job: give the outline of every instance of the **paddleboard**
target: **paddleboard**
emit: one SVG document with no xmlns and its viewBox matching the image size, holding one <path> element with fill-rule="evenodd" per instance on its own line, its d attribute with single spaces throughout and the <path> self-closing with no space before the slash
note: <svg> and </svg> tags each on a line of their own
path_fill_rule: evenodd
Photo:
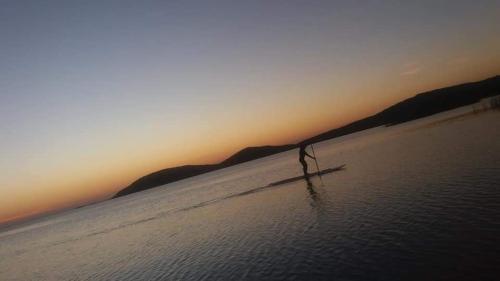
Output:
<svg viewBox="0 0 500 281">
<path fill-rule="evenodd" d="M 318 173 L 315 173 L 309 174 L 309 178 L 330 173 L 344 169 L 346 165 L 344 164 L 339 166 L 322 170 Z M 288 183 L 305 179 L 305 176 L 301 175 L 303 176 L 299 176 L 286 179 L 271 183 L 267 186 L 274 186 Z"/>
</svg>

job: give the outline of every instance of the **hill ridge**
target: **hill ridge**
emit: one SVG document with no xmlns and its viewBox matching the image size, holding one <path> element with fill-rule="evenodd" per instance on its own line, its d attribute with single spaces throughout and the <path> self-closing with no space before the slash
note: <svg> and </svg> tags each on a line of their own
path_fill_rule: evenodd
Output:
<svg viewBox="0 0 500 281">
<path fill-rule="evenodd" d="M 383 125 L 389 126 L 417 119 L 477 102 L 482 99 L 500 94 L 500 75 L 496 75 L 480 81 L 464 83 L 432 90 L 420 93 L 396 103 L 373 115 L 330 130 L 304 140 L 296 144 L 290 144 L 275 146 L 268 145 L 249 147 L 244 148 L 219 163 L 202 165 L 186 165 L 163 169 L 141 177 L 128 186 L 118 192 L 113 198 L 144 190 L 216 170 L 271 155 L 293 149 L 302 144 L 310 144 Z"/>
</svg>

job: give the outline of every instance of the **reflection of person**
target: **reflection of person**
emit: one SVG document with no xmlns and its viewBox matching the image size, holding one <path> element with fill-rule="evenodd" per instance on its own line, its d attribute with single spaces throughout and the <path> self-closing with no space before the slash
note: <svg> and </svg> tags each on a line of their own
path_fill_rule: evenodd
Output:
<svg viewBox="0 0 500 281">
<path fill-rule="evenodd" d="M 307 161 L 305 160 L 305 156 L 307 156 L 313 159 L 315 159 L 315 158 L 307 153 L 306 149 L 307 145 L 303 144 L 301 144 L 299 148 L 299 162 L 300 162 L 302 166 L 305 179 L 309 182 L 309 178 Z"/>
</svg>

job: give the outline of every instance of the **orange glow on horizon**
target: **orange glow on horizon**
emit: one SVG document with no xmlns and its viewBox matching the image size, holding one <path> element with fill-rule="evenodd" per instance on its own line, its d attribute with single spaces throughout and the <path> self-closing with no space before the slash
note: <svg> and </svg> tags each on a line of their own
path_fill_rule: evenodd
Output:
<svg viewBox="0 0 500 281">
<path fill-rule="evenodd" d="M 187 136 L 184 143 L 176 145 L 161 144 L 161 140 L 148 147 L 131 151 L 129 147 L 118 145 L 118 149 L 129 150 L 130 154 L 110 155 L 106 162 L 102 162 L 99 155 L 87 156 L 87 165 L 64 166 L 59 169 L 58 173 L 51 176 L 43 175 L 43 177 L 23 182 L 29 185 L 40 185 L 39 191 L 32 195 L 13 195 L 20 198 L 9 203 L 0 215 L 0 223 L 18 220 L 38 214 L 51 212 L 60 209 L 64 209 L 103 200 L 108 198 L 140 177 L 155 171 L 171 167 L 188 164 L 210 164 L 220 162 L 245 147 L 265 145 L 279 145 L 293 143 L 362 118 L 375 114 L 387 106 L 420 92 L 456 84 L 460 77 L 450 77 L 440 84 L 434 81 L 411 87 L 406 91 L 402 88 L 395 88 L 393 94 L 387 95 L 377 103 L 360 105 L 346 100 L 344 104 L 334 103 L 325 103 L 295 108 L 299 113 L 290 113 L 273 120 L 268 120 L 269 116 L 260 116 L 243 126 L 229 123 L 232 129 L 214 133 L 203 142 L 198 142 L 195 136 Z M 383 84 L 372 94 L 380 96 L 385 88 Z M 479 75 L 471 75 L 476 80 L 483 79 Z M 238 127 L 246 127 L 243 132 L 239 131 Z M 19 200 L 24 202 L 23 206 L 18 205 Z M 461 82 L 474 81 L 470 79 Z"/>
<path fill-rule="evenodd" d="M 107 199 L 139 178 L 156 171 L 181 165 L 214 164 L 249 146 L 280 145 L 294 143 L 372 115 L 398 102 L 422 92 L 467 82 L 478 81 L 500 73 L 499 3 L 485 3 L 481 5 L 466 1 L 453 5 L 414 2 L 408 4 L 319 1 L 312 3 L 305 1 L 284 5 L 266 1 L 242 4 L 238 0 L 204 6 L 191 3 L 168 4 L 166 0 L 133 5 L 103 5 L 96 3 L 62 5 L 37 1 L 11 1 L 6 6 L 4 35 L 0 55 L 4 59 L 1 66 L 0 123 L 2 156 L 0 160 L 0 223 L 60 210 Z"/>
</svg>

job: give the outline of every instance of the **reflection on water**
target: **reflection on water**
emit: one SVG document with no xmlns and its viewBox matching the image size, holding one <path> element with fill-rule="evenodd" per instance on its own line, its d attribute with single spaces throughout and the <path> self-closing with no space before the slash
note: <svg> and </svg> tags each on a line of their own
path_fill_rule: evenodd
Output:
<svg viewBox="0 0 500 281">
<path fill-rule="evenodd" d="M 314 145 L 321 169 L 347 164 L 345 170 L 312 178 L 309 186 L 305 180 L 269 187 L 269 183 L 300 175 L 301 169 L 296 151 L 287 152 L 175 183 L 155 189 L 31 222 L 27 225 L 0 232 L 0 280 L 323 280 L 436 280 L 449 279 L 492 280 L 497 266 L 500 241 L 500 132 L 497 128 L 500 113 L 492 112 L 449 119 L 450 114 L 462 114 L 457 111 L 388 128 L 378 128 Z"/>
</svg>

